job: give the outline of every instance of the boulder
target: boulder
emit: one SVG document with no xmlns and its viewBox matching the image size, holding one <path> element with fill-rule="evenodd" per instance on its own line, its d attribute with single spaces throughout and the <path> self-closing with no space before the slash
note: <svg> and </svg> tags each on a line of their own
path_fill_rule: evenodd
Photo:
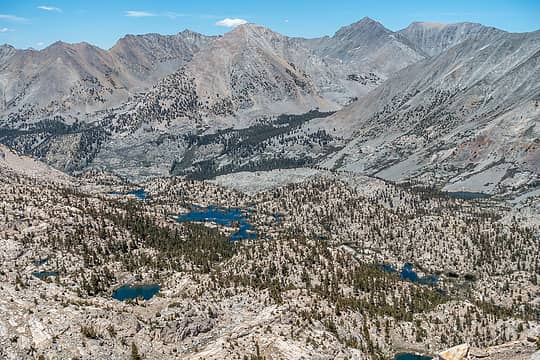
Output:
<svg viewBox="0 0 540 360">
<path fill-rule="evenodd" d="M 470 348 L 468 344 L 462 344 L 451 348 L 439 353 L 435 358 L 435 359 L 440 360 L 463 360 L 467 359 L 469 352 L 469 348 Z"/>
</svg>

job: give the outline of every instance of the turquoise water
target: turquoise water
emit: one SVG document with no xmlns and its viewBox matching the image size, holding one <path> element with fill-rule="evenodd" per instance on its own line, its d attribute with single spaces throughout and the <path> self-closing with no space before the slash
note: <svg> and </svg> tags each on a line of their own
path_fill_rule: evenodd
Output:
<svg viewBox="0 0 540 360">
<path fill-rule="evenodd" d="M 148 300 L 152 298 L 155 294 L 159 292 L 160 286 L 156 284 L 148 284 L 144 285 L 125 285 L 115 290 L 112 294 L 112 298 L 117 300 L 122 301 L 129 299 L 143 298 L 144 300 Z"/>
<path fill-rule="evenodd" d="M 423 277 L 418 276 L 417 272 L 413 268 L 412 264 L 406 263 L 403 267 L 401 271 L 399 271 L 399 275 L 401 279 L 415 283 L 426 285 L 436 285 L 438 282 L 438 277 L 434 275 L 427 275 Z M 383 264 L 379 266 L 385 271 L 391 273 L 398 273 L 398 270 L 387 264 Z M 444 296 L 448 295 L 447 291 L 436 287 L 436 291 L 440 294 Z"/>
<path fill-rule="evenodd" d="M 144 189 L 136 189 L 138 190 L 134 190 L 127 193 L 127 195 L 133 195 L 140 200 L 144 200 L 148 199 L 149 196 L 148 195 L 145 191 Z"/>
<path fill-rule="evenodd" d="M 432 275 L 428 275 L 421 278 L 418 275 L 413 269 L 412 264 L 406 263 L 403 267 L 401 271 L 400 276 L 402 279 L 417 283 L 432 285 L 432 284 L 436 284 L 438 280 L 436 276 Z"/>
<path fill-rule="evenodd" d="M 112 195 L 134 195 L 137 199 L 142 200 L 146 200 L 150 197 L 149 196 L 145 191 L 144 189 L 136 189 L 138 190 L 133 190 L 126 193 L 115 191 L 108 192 L 107 194 Z"/>
<path fill-rule="evenodd" d="M 418 355 L 411 353 L 401 353 L 394 356 L 394 360 L 432 360 L 432 358 L 430 357 L 419 355 Z"/>
<path fill-rule="evenodd" d="M 399 274 L 402 279 L 416 283 L 432 285 L 437 283 L 438 279 L 435 275 L 428 275 L 423 277 L 419 277 L 417 273 L 413 268 L 412 264 L 406 263 L 403 267 Z M 397 273 L 398 271 L 390 265 L 382 264 L 382 269 L 387 272 L 393 273 Z"/>
<path fill-rule="evenodd" d="M 395 273 L 398 271 L 390 265 L 386 264 L 382 264 L 384 265 L 381 265 L 382 269 L 387 272 L 391 273 Z"/>
<path fill-rule="evenodd" d="M 233 208 L 229 209 L 225 208 L 220 208 L 212 206 L 206 207 L 194 207 L 189 213 L 178 216 L 177 221 L 180 222 L 186 221 L 197 222 L 212 222 L 224 226 L 232 226 L 239 225 L 239 230 L 230 236 L 230 239 L 234 241 L 246 239 L 254 239 L 258 236 L 251 231 L 254 227 L 248 222 L 249 214 L 240 209 Z"/>
<path fill-rule="evenodd" d="M 56 271 L 43 271 L 39 272 L 35 272 L 31 275 L 42 280 L 45 278 L 54 276 L 58 276 L 59 273 Z"/>
</svg>

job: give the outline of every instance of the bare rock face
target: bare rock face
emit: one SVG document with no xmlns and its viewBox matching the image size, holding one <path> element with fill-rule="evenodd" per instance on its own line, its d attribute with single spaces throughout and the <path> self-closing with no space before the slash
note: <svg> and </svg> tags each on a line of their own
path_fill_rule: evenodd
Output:
<svg viewBox="0 0 540 360">
<path fill-rule="evenodd" d="M 194 54 L 207 44 L 213 38 L 187 31 L 168 36 L 154 34 L 135 36 L 129 35 L 122 39 L 109 51 L 97 47 L 87 43 L 69 44 L 59 41 L 40 51 L 32 50 L 16 50 L 9 46 L 3 46 L 0 51 L 0 82 L 1 110 L 8 114 L 25 114 L 27 121 L 57 113 L 71 114 L 79 118 L 81 113 L 86 114 L 116 106 L 125 101 L 133 90 L 147 88 L 160 78 L 175 71 L 178 67 L 190 60 Z"/>
<path fill-rule="evenodd" d="M 446 185 L 446 189 L 452 191 L 460 190 L 493 193 L 504 193 L 518 187 L 526 187 L 537 182 L 540 165 L 540 150 L 538 146 L 540 110 L 539 86 L 536 80 L 540 74 L 539 50 L 540 46 L 540 32 L 518 34 L 501 33 L 496 39 L 486 43 L 473 40 L 467 40 L 434 57 L 404 69 L 365 97 L 326 120 L 324 126 L 346 136 L 354 133 L 351 142 L 330 161 L 328 165 L 342 164 L 343 169 L 372 173 L 387 179 L 400 180 L 411 178 L 427 179 Z"/>
<path fill-rule="evenodd" d="M 220 112 L 226 103 L 230 104 L 232 113 L 245 109 L 270 111 L 278 103 L 289 102 L 300 111 L 305 111 L 318 106 L 325 107 L 325 100 L 318 95 L 313 79 L 298 65 L 293 62 L 298 58 L 308 58 L 313 56 L 307 49 L 293 45 L 288 38 L 261 26 L 249 24 L 238 27 L 214 42 L 206 49 L 198 53 L 185 69 L 186 74 L 193 79 L 201 102 L 207 105 L 212 115 Z"/>
<path fill-rule="evenodd" d="M 203 35 L 189 30 L 185 30 L 177 34 L 173 35 L 147 34 L 141 35 L 127 35 L 118 41 L 109 51 L 117 57 L 133 71 L 141 79 L 153 74 L 154 80 L 158 80 L 161 76 L 175 70 L 180 66 L 188 62 L 192 59 L 193 55 L 209 44 L 216 37 Z"/>
<path fill-rule="evenodd" d="M 332 36 L 328 36 L 312 39 L 296 39 L 296 41 L 309 48 L 320 58 L 333 75 L 325 76 L 324 67 L 318 66 L 316 71 L 311 71 L 306 67 L 326 97 L 343 103 L 344 99 L 343 93 L 360 98 L 393 74 L 407 66 L 425 58 L 426 54 L 403 36 L 386 28 L 380 23 L 366 17 L 357 22 L 341 28 Z"/>
<path fill-rule="evenodd" d="M 69 183 L 72 179 L 64 173 L 54 169 L 41 162 L 29 157 L 20 155 L 5 146 L 0 144 L 0 169 L 4 169 L 17 174 L 28 176 L 34 178 L 44 179 L 56 182 Z"/>
<path fill-rule="evenodd" d="M 160 330 L 159 337 L 162 342 L 172 344 L 183 340 L 189 337 L 195 337 L 202 333 L 210 332 L 216 322 L 209 318 L 201 319 L 187 317 L 181 320 L 168 321 L 165 327 Z"/>
<path fill-rule="evenodd" d="M 441 360 L 463 360 L 467 359 L 469 352 L 469 345 L 467 344 L 461 344 L 439 353 L 436 357 L 436 359 Z"/>
<path fill-rule="evenodd" d="M 16 49 L 13 46 L 6 44 L 0 46 L 0 63 L 2 63 L 6 61 L 12 56 L 16 53 Z"/>
<path fill-rule="evenodd" d="M 535 360 L 539 358 L 540 352 L 537 351 L 536 340 L 535 338 L 532 342 L 527 335 L 527 338 L 513 341 L 484 348 L 471 348 L 468 355 L 468 359 L 502 360 Z"/>
<path fill-rule="evenodd" d="M 424 58 L 425 54 L 414 46 L 407 38 L 386 28 L 380 23 L 366 17 L 353 24 L 341 28 L 331 37 L 326 37 L 309 41 L 316 53 L 326 57 L 338 59 L 346 63 L 353 68 L 367 70 L 386 77 L 399 70 Z"/>
<path fill-rule="evenodd" d="M 129 81 L 127 77 L 122 76 L 123 71 L 114 57 L 106 51 L 86 43 L 68 44 L 61 42 L 57 42 L 40 51 L 30 50 L 15 50 L 4 63 L 0 72 L 1 93 L 4 104 L 4 111 L 15 111 L 26 107 L 31 108 L 34 114 L 44 114 L 78 105 L 99 108 L 101 104 L 106 103 L 117 89 L 128 85 Z"/>
<path fill-rule="evenodd" d="M 197 119 L 224 117 L 252 118 L 262 115 L 305 112 L 315 108 L 334 110 L 371 90 L 391 73 L 414 61 L 403 54 L 393 58 L 387 56 L 394 34 L 374 21 L 366 21 L 348 30 L 346 35 L 341 33 L 330 40 L 318 39 L 307 40 L 287 37 L 256 24 L 246 24 L 238 27 L 221 37 L 214 39 L 196 53 L 189 62 L 172 74 L 159 81 L 154 87 L 130 105 L 138 113 L 135 117 L 149 121 L 156 120 L 169 122 L 182 117 Z M 363 55 L 372 53 L 373 57 L 358 57 L 350 47 L 355 46 L 359 49 L 361 39 L 374 31 L 374 39 L 366 40 Z M 385 67 L 374 67 L 373 64 L 379 64 L 384 57 L 387 64 L 407 57 L 407 62 Z M 317 50 L 314 45 L 321 41 L 328 47 L 326 52 Z M 357 32 L 356 39 L 343 39 Z M 378 49 L 383 51 L 373 55 Z M 155 112 L 150 116 L 145 116 L 150 112 Z M 415 55 L 414 60 L 422 58 Z"/>
<path fill-rule="evenodd" d="M 492 27 L 488 27 L 480 24 L 467 22 L 452 24 L 448 24 L 429 22 L 414 22 L 406 28 L 399 31 L 398 33 L 406 38 L 417 47 L 430 56 L 435 56 L 460 43 L 469 39 L 476 39 L 476 41 L 484 41 L 486 42 L 503 33 L 503 31 Z"/>
</svg>

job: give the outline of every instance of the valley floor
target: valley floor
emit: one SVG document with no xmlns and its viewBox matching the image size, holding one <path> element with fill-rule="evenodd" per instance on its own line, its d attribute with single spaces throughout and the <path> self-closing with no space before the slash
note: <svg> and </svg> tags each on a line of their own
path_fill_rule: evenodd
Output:
<svg viewBox="0 0 540 360">
<path fill-rule="evenodd" d="M 390 359 L 401 351 L 431 354 L 468 342 L 472 358 L 499 359 L 533 359 L 540 330 L 540 268 L 539 223 L 511 215 L 514 210 L 507 203 L 493 199 L 462 200 L 414 185 L 396 185 L 367 177 L 309 169 L 236 174 L 218 178 L 214 183 L 176 177 L 155 179 L 136 186 L 104 173 L 92 172 L 76 178 L 54 176 L 47 179 L 2 165 L 0 180 L 0 357 L 8 359 L 103 359 L 107 358 L 186 359 Z M 228 237 L 237 230 L 237 224 L 177 222 L 177 217 L 198 205 L 242 209 L 257 235 L 256 239 L 233 241 Z M 161 290 L 150 299 L 116 300 L 110 296 L 114 289 L 126 284 L 159 284 Z M 401 269 L 407 262 L 420 279 L 434 278 L 435 282 L 408 281 L 388 269 Z M 36 272 L 52 272 L 40 278 Z"/>
</svg>

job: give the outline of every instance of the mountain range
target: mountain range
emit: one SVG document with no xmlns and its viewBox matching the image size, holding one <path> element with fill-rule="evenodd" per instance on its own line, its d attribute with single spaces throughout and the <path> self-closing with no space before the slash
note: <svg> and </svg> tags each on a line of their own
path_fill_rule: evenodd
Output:
<svg viewBox="0 0 540 360">
<path fill-rule="evenodd" d="M 207 36 L 186 30 L 174 35 L 126 35 L 107 51 L 86 43 L 72 44 L 57 42 L 40 51 L 16 49 L 8 45 L 0 46 L 0 142 L 22 153 L 32 155 L 64 171 L 75 173 L 91 168 L 101 168 L 133 180 L 173 174 L 197 178 L 209 178 L 233 172 L 309 166 L 363 173 L 395 181 L 418 181 L 436 185 L 448 191 L 470 191 L 505 194 L 535 190 L 540 181 L 539 119 L 540 115 L 540 32 L 512 33 L 474 23 L 445 24 L 416 22 L 395 33 L 368 17 L 338 30 L 333 36 L 310 39 L 288 37 L 256 24 L 244 24 L 221 36 Z"/>
</svg>

